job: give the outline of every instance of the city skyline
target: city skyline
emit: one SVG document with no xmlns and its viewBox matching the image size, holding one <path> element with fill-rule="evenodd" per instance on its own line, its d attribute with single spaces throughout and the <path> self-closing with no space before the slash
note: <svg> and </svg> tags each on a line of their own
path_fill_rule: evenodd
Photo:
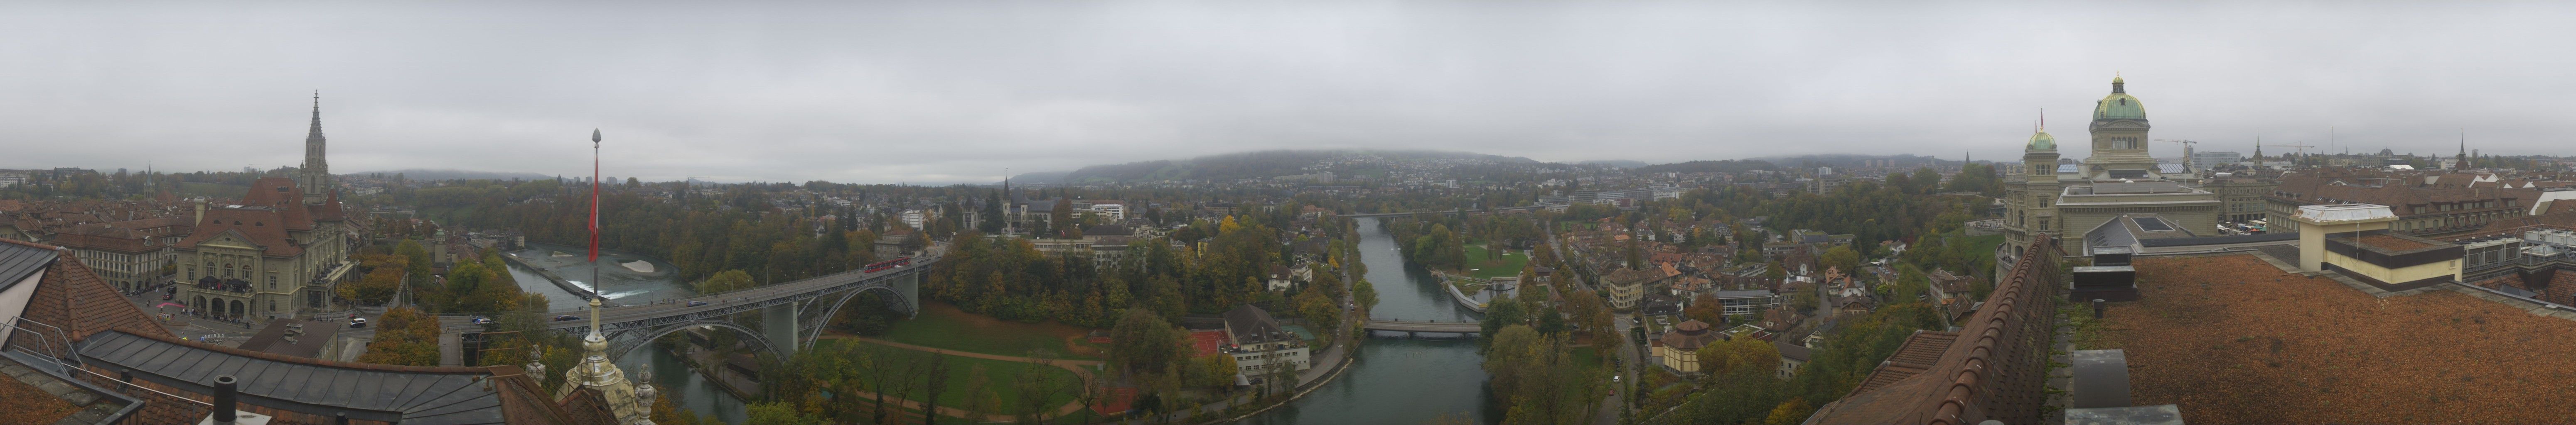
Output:
<svg viewBox="0 0 2576 425">
<path fill-rule="evenodd" d="M 1638 160 L 1652 162 L 1854 152 L 2009 159 L 2044 108 L 2068 134 L 2115 73 L 2155 112 L 2158 137 L 2199 140 L 2198 150 L 2251 153 L 2257 132 L 2266 143 L 2312 145 L 2337 151 L 2449 154 L 2465 132 L 2469 148 L 2490 154 L 2561 154 L 2549 94 L 2576 87 L 2547 73 L 2569 59 L 2540 54 L 2573 33 L 2544 23 L 2571 10 L 2562 5 L 2397 6 L 2352 11 L 2290 4 L 2046 9 L 1973 4 L 1948 8 L 1742 7 L 1666 3 L 1611 5 L 1389 3 L 1228 7 L 1111 3 L 1075 5 L 782 5 L 714 10 L 667 4 L 604 12 L 557 5 L 445 7 L 264 4 L 226 7 L 13 6 L 0 33 L 38 42 L 0 47 L 11 121 L 0 128 L 16 151 L 0 168 L 265 169 L 296 163 L 293 147 L 314 89 L 319 89 L 339 171 L 359 172 L 419 168 L 578 175 L 582 130 L 602 127 L 609 135 L 608 174 L 658 180 L 901 182 L 998 181 L 1000 170 L 1040 171 L 1270 149 L 1361 148 L 1465 151 L 1551 161 Z M 2180 156 L 2175 144 L 2154 143 L 2155 156 Z"/>
</svg>

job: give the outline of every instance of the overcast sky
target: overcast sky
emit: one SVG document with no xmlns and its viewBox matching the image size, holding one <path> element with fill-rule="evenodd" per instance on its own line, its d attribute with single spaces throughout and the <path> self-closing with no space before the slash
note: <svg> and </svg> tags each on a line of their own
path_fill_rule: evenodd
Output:
<svg viewBox="0 0 2576 425">
<path fill-rule="evenodd" d="M 1812 153 L 1896 153 L 2012 159 L 2043 107 L 2072 159 L 2084 156 L 2084 120 L 2116 71 L 2147 107 L 2154 137 L 2201 140 L 2200 149 L 2249 151 L 2258 132 L 2266 143 L 2336 144 L 2357 151 L 2452 152 L 2464 127 L 2470 147 L 2492 153 L 2573 155 L 2576 8 L 2550 3 L 2473 5 L 2068 3 L 1952 4 L 1936 8 L 1897 2 L 1817 6 L 1610 2 L 934 2 L 741 5 L 592 3 L 388 5 L 354 2 L 0 5 L 0 161 L 0 168 L 75 167 L 180 170 L 266 168 L 300 163 L 311 90 L 321 90 L 332 170 L 343 173 L 411 168 L 586 174 L 589 130 L 604 129 L 606 174 L 668 180 L 700 175 L 728 181 L 982 182 L 1013 172 L 1279 148 L 1384 148 L 1461 150 L 1553 161 L 1623 159 L 1663 162 Z M 2179 145 L 2158 143 L 2155 154 L 2175 157 Z"/>
</svg>

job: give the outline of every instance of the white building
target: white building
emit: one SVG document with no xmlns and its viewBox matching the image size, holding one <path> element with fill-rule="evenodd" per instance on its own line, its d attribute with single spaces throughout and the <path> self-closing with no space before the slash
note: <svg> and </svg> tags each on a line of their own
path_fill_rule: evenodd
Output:
<svg viewBox="0 0 2576 425">
<path fill-rule="evenodd" d="M 904 211 L 901 215 L 901 220 L 908 228 L 919 229 L 923 228 L 928 215 L 927 211 L 916 209 Z"/>
<path fill-rule="evenodd" d="M 1309 348 L 1300 337 L 1281 328 L 1265 310 L 1247 304 L 1239 306 L 1224 313 L 1225 333 L 1231 344 L 1220 352 L 1234 356 L 1238 364 L 1240 382 L 1262 379 L 1275 368 L 1289 368 L 1295 371 L 1302 371 L 1312 367 L 1308 354 Z"/>
</svg>

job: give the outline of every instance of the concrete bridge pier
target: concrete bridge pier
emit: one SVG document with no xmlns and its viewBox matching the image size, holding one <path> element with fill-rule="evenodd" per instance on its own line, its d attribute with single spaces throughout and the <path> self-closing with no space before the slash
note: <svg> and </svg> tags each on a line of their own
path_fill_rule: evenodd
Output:
<svg viewBox="0 0 2576 425">
<path fill-rule="evenodd" d="M 799 329 L 798 314 L 798 303 L 788 302 L 762 309 L 762 321 L 763 337 L 774 343 L 776 348 L 788 351 L 776 354 L 783 356 L 801 349 L 806 341 L 801 341 L 797 334 Z"/>
</svg>

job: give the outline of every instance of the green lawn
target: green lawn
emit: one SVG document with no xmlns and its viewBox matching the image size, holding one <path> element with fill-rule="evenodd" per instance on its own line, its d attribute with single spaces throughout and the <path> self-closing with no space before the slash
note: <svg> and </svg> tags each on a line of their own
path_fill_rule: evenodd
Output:
<svg viewBox="0 0 2576 425">
<path fill-rule="evenodd" d="M 1011 415 L 1024 413 L 1018 404 L 1020 394 L 1016 383 L 1021 381 L 1024 373 L 1035 373 L 1050 376 L 1065 389 L 1049 396 L 1046 406 L 1051 410 L 1074 400 L 1072 388 L 1079 387 L 1078 375 L 1060 368 L 1048 367 L 1026 363 L 942 355 L 907 349 L 886 350 L 913 359 L 934 356 L 944 357 L 951 368 L 945 389 L 938 399 L 941 407 L 961 407 L 965 400 L 967 386 L 973 375 L 970 371 L 979 366 L 984 368 L 987 385 L 1000 400 L 1000 405 L 989 409 L 993 413 Z M 818 344 L 869 344 L 858 340 L 839 339 L 818 340 Z M 915 386 L 928 377 L 916 377 Z"/>
<path fill-rule="evenodd" d="M 1965 236 L 1973 250 L 1967 252 L 1972 253 L 1991 253 L 1998 246 L 2005 242 L 2005 235 L 2001 234 L 1993 235 L 1971 236 Z"/>
<path fill-rule="evenodd" d="M 1579 347 L 1571 351 L 1576 364 L 1587 369 L 1598 369 L 1602 367 L 1603 361 L 1593 348 L 1589 347 Z M 1615 341 L 1610 343 L 1615 345 Z"/>
<path fill-rule="evenodd" d="M 966 312 L 948 304 L 925 300 L 922 314 L 915 318 L 895 321 L 880 339 L 908 344 L 969 352 L 1013 356 L 1027 356 L 1034 350 L 1042 350 L 1062 359 L 1100 360 L 1101 348 L 1079 341 L 1068 344 L 1069 339 L 1087 334 L 1087 329 L 1056 323 L 1033 324 L 1002 320 Z"/>
<path fill-rule="evenodd" d="M 1528 261 L 1528 256 L 1515 251 L 1506 250 L 1498 257 L 1488 257 L 1488 252 L 1480 242 L 1470 241 L 1464 248 L 1467 266 L 1461 271 L 1471 277 L 1486 279 L 1517 276 Z"/>
</svg>

